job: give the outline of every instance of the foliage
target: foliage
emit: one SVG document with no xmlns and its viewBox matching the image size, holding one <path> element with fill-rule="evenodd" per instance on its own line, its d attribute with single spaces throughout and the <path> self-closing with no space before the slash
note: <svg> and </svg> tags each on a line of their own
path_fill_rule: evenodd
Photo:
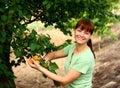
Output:
<svg viewBox="0 0 120 88">
<path fill-rule="evenodd" d="M 30 23 L 34 22 L 35 21 L 40 21 L 45 24 L 45 27 L 52 25 L 60 29 L 63 33 L 67 35 L 67 34 L 71 35 L 70 28 L 74 27 L 78 19 L 84 18 L 88 18 L 92 20 L 95 25 L 95 33 L 101 36 L 105 36 L 107 32 L 108 35 L 112 34 L 108 31 L 110 31 L 109 26 L 105 26 L 109 23 L 117 22 L 117 18 L 119 21 L 119 15 L 112 13 L 112 9 L 116 9 L 115 4 L 113 0 L 62 0 L 0 0 L 0 30 L 1 28 L 0 35 L 0 77 L 4 76 L 7 77 L 13 78 L 12 66 L 15 66 L 20 65 L 21 61 L 25 63 L 25 58 L 27 58 L 32 55 L 36 53 L 43 55 L 47 53 L 57 49 L 58 48 L 60 49 L 62 45 L 60 47 L 58 46 L 54 46 L 54 44 L 50 42 L 50 37 L 51 36 L 42 34 L 38 35 L 35 30 L 29 31 L 26 26 Z M 10 50 L 11 46 L 13 50 L 16 57 L 16 60 L 12 60 L 10 63 L 10 57 L 9 59 L 10 51 Z M 69 43 L 64 43 L 67 44 Z"/>
<path fill-rule="evenodd" d="M 49 61 L 46 62 L 41 56 L 42 55 L 37 54 L 33 56 L 29 59 L 29 62 L 32 64 L 34 64 L 33 59 L 34 59 L 36 63 L 37 61 L 37 63 L 51 72 L 55 74 L 57 74 L 56 70 L 59 68 L 57 64 L 55 62 Z M 56 87 L 60 86 L 60 84 L 56 81 L 53 80 L 54 84 Z M 43 75 L 46 79 L 47 76 L 44 74 Z"/>
</svg>

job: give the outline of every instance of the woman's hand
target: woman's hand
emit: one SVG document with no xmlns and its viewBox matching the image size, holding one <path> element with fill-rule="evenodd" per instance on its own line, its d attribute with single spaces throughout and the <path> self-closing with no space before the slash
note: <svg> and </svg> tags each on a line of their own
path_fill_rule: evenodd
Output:
<svg viewBox="0 0 120 88">
<path fill-rule="evenodd" d="M 50 57 L 49 59 L 46 55 L 44 58 L 45 62 L 50 61 Z"/>
<path fill-rule="evenodd" d="M 59 50 L 52 52 L 48 53 L 44 58 L 45 61 L 46 59 L 46 62 L 49 61 L 60 58 L 65 57 L 68 55 L 64 54 L 64 50 L 62 49 L 60 50 Z"/>
<path fill-rule="evenodd" d="M 43 59 L 45 60 L 45 62 L 52 60 L 53 56 L 53 53 L 47 53 L 49 54 L 45 55 Z"/>
<path fill-rule="evenodd" d="M 32 58 L 27 61 L 30 66 L 35 69 L 40 70 L 41 67 L 40 64 L 39 64 Z M 32 64 L 31 62 L 32 60 Z M 31 61 L 30 62 L 30 60 L 31 60 Z"/>
</svg>

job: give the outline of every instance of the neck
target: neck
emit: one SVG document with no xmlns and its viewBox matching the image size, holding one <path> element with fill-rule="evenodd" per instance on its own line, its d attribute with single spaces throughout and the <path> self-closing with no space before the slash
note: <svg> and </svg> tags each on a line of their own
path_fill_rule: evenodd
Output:
<svg viewBox="0 0 120 88">
<path fill-rule="evenodd" d="M 82 52 L 83 52 L 88 48 L 87 44 L 81 44 L 83 45 L 77 44 L 76 45 L 76 49 L 75 47 L 74 54 L 76 54 Z"/>
</svg>

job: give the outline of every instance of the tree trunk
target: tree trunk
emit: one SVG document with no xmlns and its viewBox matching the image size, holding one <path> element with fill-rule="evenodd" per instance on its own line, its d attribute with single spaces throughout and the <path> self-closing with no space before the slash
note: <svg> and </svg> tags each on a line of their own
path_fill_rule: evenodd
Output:
<svg viewBox="0 0 120 88">
<path fill-rule="evenodd" d="M 9 32 L 4 30 L 1 30 L 0 36 L 1 36 L 0 45 L 0 88 L 16 88 L 14 80 L 15 76 L 14 78 L 14 74 L 12 70 L 12 67 L 10 63 L 10 45 L 12 38 L 12 33 Z M 2 35 L 3 33 L 5 36 Z"/>
<path fill-rule="evenodd" d="M 4 77 L 2 78 L 1 76 L 0 81 L 0 88 L 16 88 L 15 84 L 14 79 L 12 79 Z"/>
<path fill-rule="evenodd" d="M 4 59 L 2 61 L 3 66 L 7 66 L 5 68 L 7 68 L 7 70 L 6 69 L 3 69 L 4 71 L 0 71 L 3 72 L 2 75 L 0 74 L 0 88 L 16 88 L 16 86 L 15 86 L 15 82 L 14 82 L 14 73 L 13 74 L 12 67 L 10 66 L 10 62 L 9 61 L 10 60 L 9 55 L 10 53 L 8 52 L 7 53 L 4 52 L 4 54 L 5 56 L 4 56 L 5 58 L 1 58 L 1 59 Z M 4 63 L 4 62 L 6 62 Z M 6 58 L 7 58 L 7 59 Z M 0 64 L 1 64 L 1 63 Z M 4 68 L 4 67 L 3 68 Z"/>
</svg>

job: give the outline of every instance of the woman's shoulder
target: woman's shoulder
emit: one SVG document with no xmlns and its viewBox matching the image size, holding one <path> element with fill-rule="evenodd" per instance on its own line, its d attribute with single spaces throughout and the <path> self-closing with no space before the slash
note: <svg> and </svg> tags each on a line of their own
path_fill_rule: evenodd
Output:
<svg viewBox="0 0 120 88">
<path fill-rule="evenodd" d="M 71 48 L 76 46 L 76 43 L 72 43 L 66 46 L 67 47 Z"/>
<path fill-rule="evenodd" d="M 68 53 L 73 51 L 76 45 L 77 44 L 71 43 L 73 44 L 70 44 L 65 47 L 64 46 L 64 50 L 63 48 L 65 54 L 69 54 Z"/>
<path fill-rule="evenodd" d="M 75 47 L 76 45 L 76 43 L 72 43 L 69 45 Z"/>
</svg>

